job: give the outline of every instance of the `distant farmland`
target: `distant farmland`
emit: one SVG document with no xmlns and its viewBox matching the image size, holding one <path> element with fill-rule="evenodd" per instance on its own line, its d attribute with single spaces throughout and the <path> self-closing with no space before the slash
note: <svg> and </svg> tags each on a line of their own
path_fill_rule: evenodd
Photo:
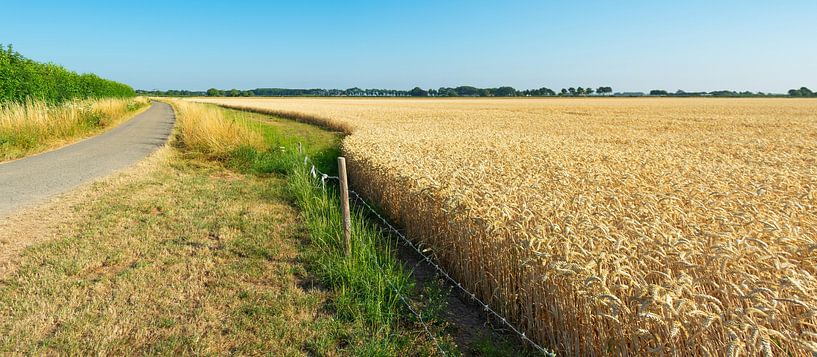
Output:
<svg viewBox="0 0 817 357">
<path fill-rule="evenodd" d="M 300 118 L 351 133 L 342 144 L 350 165 L 352 186 L 377 204 L 414 239 L 430 248 L 439 261 L 461 281 L 544 345 L 566 354 L 728 354 L 741 351 L 750 355 L 765 353 L 803 355 L 817 350 L 817 101 L 776 99 L 490 99 L 415 100 L 409 99 L 235 99 L 211 98 L 197 100 Z"/>
</svg>

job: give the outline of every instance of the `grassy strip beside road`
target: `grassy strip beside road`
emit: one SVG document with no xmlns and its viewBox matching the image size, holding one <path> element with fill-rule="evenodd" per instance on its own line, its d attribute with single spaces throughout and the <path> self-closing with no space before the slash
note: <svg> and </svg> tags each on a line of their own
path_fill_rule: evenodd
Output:
<svg viewBox="0 0 817 357">
<path fill-rule="evenodd" d="M 319 354 L 328 354 L 350 329 L 321 310 L 329 295 L 310 283 L 296 257 L 304 238 L 294 209 L 286 202 L 281 178 L 261 178 L 233 173 L 217 165 L 183 159 L 173 152 L 168 152 L 146 173 L 108 190 L 77 222 L 74 235 L 28 249 L 17 272 L 0 285 L 0 350 L 39 354 L 56 353 L 74 355 L 96 354 L 257 354 L 266 351 L 277 351 L 284 355 L 313 351 Z"/>
<path fill-rule="evenodd" d="M 150 104 L 147 99 L 139 97 L 122 99 L 92 99 L 69 102 L 57 105 L 49 105 L 41 101 L 29 101 L 22 103 L 7 103 L 0 106 L 0 162 L 16 159 L 65 145 L 93 135 L 112 127 L 133 116 Z"/>
<path fill-rule="evenodd" d="M 344 259 L 338 244 L 337 202 L 332 193 L 315 189 L 292 145 L 301 141 L 307 153 L 328 163 L 337 154 L 338 136 L 304 124 L 208 106 L 191 110 L 216 111 L 186 122 L 181 109 L 174 148 L 164 149 L 134 174 L 111 185 L 98 185 L 102 198 L 77 206 L 79 220 L 71 223 L 70 234 L 26 249 L 16 270 L 0 279 L 0 351 L 39 354 L 260 354 L 269 352 L 279 355 L 380 355 L 431 354 L 435 350 L 417 324 L 406 315 L 385 283 L 385 273 L 404 293 L 412 293 L 412 283 L 374 227 L 367 227 L 358 219 L 355 256 Z M 193 135 L 185 134 L 185 122 L 206 131 Z"/>
<path fill-rule="evenodd" d="M 334 293 L 329 306 L 334 316 L 354 326 L 355 335 L 347 341 L 349 353 L 365 355 L 404 355 L 408 353 L 434 354 L 438 351 L 415 318 L 398 299 L 394 289 L 406 296 L 415 296 L 413 281 L 408 273 L 398 262 L 392 245 L 394 241 L 382 235 L 381 230 L 369 224 L 361 212 L 356 212 L 353 222 L 353 254 L 350 258 L 343 255 L 339 200 L 330 185 L 325 188 L 309 174 L 309 166 L 304 165 L 304 154 L 324 172 L 335 172 L 335 159 L 339 154 L 340 135 L 322 130 L 314 126 L 260 114 L 225 109 L 214 106 L 180 102 L 177 106 L 189 106 L 205 111 L 217 111 L 230 123 L 239 125 L 214 125 L 198 122 L 197 127 L 212 127 L 211 135 L 203 135 L 195 142 L 185 144 L 201 147 L 203 141 L 219 143 L 204 151 L 207 156 L 219 158 L 229 167 L 240 172 L 257 176 L 286 175 L 289 198 L 299 209 L 310 240 L 301 255 L 309 272 L 315 276 L 321 284 Z M 453 353 L 456 349 L 442 330 L 443 324 L 432 327 L 442 340 L 444 349 Z M 440 301 L 419 301 L 416 309 L 423 310 L 423 305 L 439 305 Z M 231 150 L 228 137 L 244 137 L 243 144 L 233 142 Z M 184 131 L 184 117 L 180 113 L 180 131 Z M 206 118 L 208 114 L 199 113 L 198 118 Z M 434 316 L 423 316 L 427 320 L 434 320 Z M 262 138 L 263 145 L 259 145 L 258 138 Z"/>
<path fill-rule="evenodd" d="M 249 119 L 248 126 L 261 133 L 272 150 L 267 152 L 245 147 L 233 152 L 227 164 L 241 171 L 258 175 L 281 173 L 287 176 L 287 190 L 299 210 L 310 239 L 303 256 L 309 271 L 317 277 L 322 284 L 334 292 L 330 307 L 337 318 L 355 324 L 365 338 L 355 342 L 354 354 L 373 355 L 403 355 L 408 354 L 433 355 L 439 352 L 415 316 L 411 314 L 399 299 L 397 292 L 409 298 L 419 296 L 409 272 L 397 262 L 393 239 L 383 235 L 381 229 L 370 224 L 361 211 L 355 211 L 352 218 L 353 227 L 352 256 L 346 257 L 343 252 L 341 216 L 338 197 L 331 185 L 324 186 L 310 174 L 310 166 L 304 164 L 304 154 L 324 172 L 335 172 L 335 159 L 339 153 L 339 137 L 321 138 L 319 134 L 325 132 L 311 125 L 273 118 L 265 115 L 227 110 L 228 115 Z M 443 330 L 444 325 L 433 316 L 424 314 L 423 319 L 431 321 L 433 331 L 441 341 L 443 349 L 450 353 L 456 353 L 456 348 Z M 439 300 L 431 300 L 413 301 L 415 310 L 427 312 L 426 306 L 440 304 Z M 302 143 L 303 154 L 298 154 L 297 146 Z M 296 131 L 306 135 L 293 135 Z"/>
<path fill-rule="evenodd" d="M 496 335 L 486 324 L 487 319 L 471 316 L 472 320 L 451 315 L 468 308 L 451 295 L 449 288 L 429 275 L 420 282 L 410 275 L 420 266 L 410 262 L 412 269 L 402 266 L 402 260 L 410 257 L 397 258 L 397 239 L 384 233 L 383 227 L 372 224 L 370 213 L 353 205 L 352 220 L 353 226 L 352 257 L 343 256 L 342 231 L 338 196 L 331 180 L 325 186 L 311 175 L 309 165 L 304 165 L 304 155 L 321 171 L 336 176 L 336 159 L 340 154 L 340 135 L 326 136 L 327 132 L 311 125 L 267 114 L 234 110 L 223 110 L 224 116 L 260 135 L 272 150 L 264 151 L 244 146 L 233 151 L 226 160 L 229 166 L 242 172 L 260 175 L 278 173 L 287 175 L 288 191 L 299 208 L 310 237 L 310 242 L 304 254 L 310 272 L 338 294 L 332 303 L 336 316 L 364 323 L 370 331 L 376 331 L 374 342 L 363 346 L 364 354 L 385 355 L 404 355 L 408 352 L 424 355 L 439 352 L 421 326 L 417 317 L 409 311 L 394 292 L 395 288 L 408 300 L 437 337 L 441 348 L 450 355 L 506 356 L 536 354 L 524 346 L 514 345 L 514 337 Z M 456 346 L 453 333 L 462 345 Z M 303 153 L 299 154 L 297 148 L 302 146 Z M 405 345 L 408 340 L 414 345 Z"/>
</svg>

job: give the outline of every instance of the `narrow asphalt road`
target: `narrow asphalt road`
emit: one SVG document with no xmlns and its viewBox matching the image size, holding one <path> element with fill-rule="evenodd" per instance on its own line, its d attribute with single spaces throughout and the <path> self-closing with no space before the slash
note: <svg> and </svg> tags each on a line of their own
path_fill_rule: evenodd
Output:
<svg viewBox="0 0 817 357">
<path fill-rule="evenodd" d="M 95 137 L 52 151 L 0 165 L 0 217 L 4 217 L 18 209 L 28 205 L 67 191 L 82 184 L 107 175 L 138 162 L 152 152 L 165 144 L 173 128 L 175 118 L 171 105 L 155 101 L 149 109 L 115 128 Z"/>
</svg>

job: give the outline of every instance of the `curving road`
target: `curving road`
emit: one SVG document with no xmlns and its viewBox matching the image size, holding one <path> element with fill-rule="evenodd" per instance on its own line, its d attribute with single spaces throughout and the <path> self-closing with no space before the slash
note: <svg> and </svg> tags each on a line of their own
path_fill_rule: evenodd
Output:
<svg viewBox="0 0 817 357">
<path fill-rule="evenodd" d="M 0 164 L 0 218 L 22 207 L 67 191 L 82 184 L 107 175 L 137 162 L 165 144 L 173 128 L 175 118 L 171 105 L 155 101 L 149 109 L 120 125 L 102 134 L 56 150 L 11 162 Z"/>
</svg>

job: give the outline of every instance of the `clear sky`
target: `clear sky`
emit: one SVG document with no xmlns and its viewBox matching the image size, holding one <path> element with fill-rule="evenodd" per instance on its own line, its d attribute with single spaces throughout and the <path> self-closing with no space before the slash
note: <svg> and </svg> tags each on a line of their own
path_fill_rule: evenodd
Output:
<svg viewBox="0 0 817 357">
<path fill-rule="evenodd" d="M 547 1 L 442 1 L 189 1 L 28 1 L 3 1 L 0 17 L 0 43 L 12 43 L 18 51 L 35 60 L 56 62 L 78 72 L 91 72 L 144 89 L 183 89 L 279 87 L 300 88 L 346 88 L 350 87 L 406 89 L 464 85 L 487 87 L 509 85 L 521 89 L 545 86 L 556 89 L 572 86 L 611 86 L 617 91 L 661 89 L 708 90 L 728 89 L 782 92 L 799 86 L 817 87 L 817 0 L 769 1 Z"/>
</svg>

